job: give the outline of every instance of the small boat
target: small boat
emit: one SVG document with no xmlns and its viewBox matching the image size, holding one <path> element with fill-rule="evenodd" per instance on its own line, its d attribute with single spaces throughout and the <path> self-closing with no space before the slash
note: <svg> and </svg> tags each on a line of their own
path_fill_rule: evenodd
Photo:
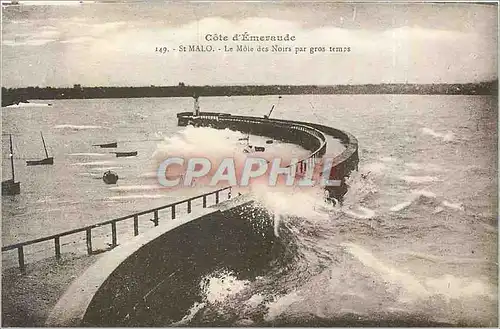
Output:
<svg viewBox="0 0 500 329">
<path fill-rule="evenodd" d="M 53 165 L 53 157 L 49 157 L 44 159 L 38 160 L 27 160 L 26 162 L 27 166 L 40 165 Z"/>
<path fill-rule="evenodd" d="M 132 151 L 134 152 L 111 152 L 116 154 L 116 157 L 126 157 L 137 156 L 138 152 L 136 151 Z"/>
<path fill-rule="evenodd" d="M 266 140 L 266 144 L 272 144 L 275 142 L 271 139 L 267 139 L 269 140 Z"/>
<path fill-rule="evenodd" d="M 12 174 L 12 178 L 8 180 L 4 181 L 2 181 L 2 195 L 16 195 L 20 194 L 20 182 L 15 182 L 15 176 L 13 154 L 12 140 L 12 136 L 10 135 L 9 134 L 10 148 L 10 154 L 9 154 L 11 165 Z"/>
<path fill-rule="evenodd" d="M 117 146 L 117 142 L 111 142 L 113 143 L 99 144 L 95 144 L 92 146 L 99 146 L 101 148 L 116 148 Z"/>
<path fill-rule="evenodd" d="M 103 181 L 107 184 L 116 184 L 117 180 L 118 180 L 118 176 L 116 173 L 109 170 L 105 172 L 103 176 Z"/>
<path fill-rule="evenodd" d="M 46 157 L 46 158 L 39 160 L 30 160 L 26 161 L 26 163 L 28 166 L 37 165 L 52 165 L 53 163 L 53 157 L 49 157 L 46 146 L 43 136 L 44 135 L 40 132 L 43 145 Z"/>
<path fill-rule="evenodd" d="M 263 152 L 265 151 L 265 147 L 255 146 L 254 145 L 255 152 Z"/>
<path fill-rule="evenodd" d="M 13 0 L 9 2 L 6 2 L 2 1 L 2 5 L 4 6 L 8 6 L 19 5 L 19 1 L 17 0 Z"/>
</svg>

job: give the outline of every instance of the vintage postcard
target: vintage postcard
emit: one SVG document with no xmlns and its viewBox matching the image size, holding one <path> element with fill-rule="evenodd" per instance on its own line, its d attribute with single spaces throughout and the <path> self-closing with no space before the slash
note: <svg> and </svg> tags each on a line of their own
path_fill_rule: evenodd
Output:
<svg viewBox="0 0 500 329">
<path fill-rule="evenodd" d="M 2 299 L 1 322 L 3 327 L 420 327 L 497 327 L 498 321 L 498 2 L 342 2 L 198 1 L 97 1 L 2 1 L 1 71 L 2 75 Z"/>
</svg>

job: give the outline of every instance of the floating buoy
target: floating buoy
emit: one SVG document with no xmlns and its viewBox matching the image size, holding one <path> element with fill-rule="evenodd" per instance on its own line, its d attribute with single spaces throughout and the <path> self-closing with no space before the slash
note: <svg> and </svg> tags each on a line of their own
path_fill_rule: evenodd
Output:
<svg viewBox="0 0 500 329">
<path fill-rule="evenodd" d="M 116 184 L 117 180 L 118 180 L 118 176 L 116 173 L 109 170 L 105 172 L 103 176 L 103 181 L 107 184 Z"/>
</svg>

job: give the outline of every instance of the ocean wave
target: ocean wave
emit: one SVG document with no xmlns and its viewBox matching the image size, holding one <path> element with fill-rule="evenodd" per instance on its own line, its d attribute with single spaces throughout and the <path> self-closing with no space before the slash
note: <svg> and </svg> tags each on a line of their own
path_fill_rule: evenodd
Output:
<svg viewBox="0 0 500 329">
<path fill-rule="evenodd" d="M 224 301 L 227 298 L 240 292 L 248 286 L 249 281 L 245 280 L 238 280 L 236 276 L 232 272 L 225 270 L 219 272 L 213 273 L 203 278 L 200 283 L 200 287 L 205 300 L 209 303 L 216 303 Z"/>
<path fill-rule="evenodd" d="M 409 302 L 416 299 L 429 299 L 434 296 L 439 296 L 444 297 L 448 302 L 452 299 L 461 299 L 465 297 L 474 297 L 483 296 L 492 299 L 496 298 L 496 295 L 491 287 L 475 278 L 464 278 L 454 276 L 450 274 L 446 274 L 436 277 L 429 277 L 419 278 L 410 272 L 401 270 L 384 262 L 375 256 L 368 250 L 353 243 L 344 243 L 343 246 L 365 266 L 375 270 L 386 281 L 401 287 L 405 290 L 400 293 L 399 297 L 402 302 Z"/>
<path fill-rule="evenodd" d="M 51 106 L 49 104 L 41 103 L 18 103 L 20 104 L 15 104 L 7 106 L 5 107 L 8 108 L 16 108 L 33 107 L 47 107 Z"/>
<path fill-rule="evenodd" d="M 324 220 L 329 220 L 329 211 L 334 211 L 335 207 L 331 204 L 326 202 L 324 191 L 320 188 L 311 188 L 299 190 L 292 187 L 274 188 L 259 184 L 251 187 L 251 195 L 258 205 L 263 207 L 272 214 L 274 214 L 275 222 L 275 230 L 281 218 L 290 217 L 313 218 L 317 221 L 321 219 Z"/>
<path fill-rule="evenodd" d="M 286 295 L 277 297 L 266 305 L 268 310 L 264 318 L 265 321 L 271 321 L 275 319 L 294 303 L 299 302 L 301 299 L 297 292 L 294 291 Z"/>
<path fill-rule="evenodd" d="M 411 169 L 416 170 L 434 172 L 441 172 L 445 171 L 443 168 L 437 165 L 428 163 L 421 163 L 407 162 L 409 163 L 405 163 L 405 166 Z"/>
<path fill-rule="evenodd" d="M 81 162 L 72 164 L 72 165 L 77 166 L 93 166 L 110 165 L 118 163 L 116 161 L 106 160 L 107 161 L 103 161 L 85 162 Z"/>
<path fill-rule="evenodd" d="M 398 253 L 410 257 L 420 259 L 428 261 L 435 263 L 445 263 L 458 264 L 479 263 L 488 263 L 489 261 L 484 259 L 465 257 L 447 257 L 439 256 L 412 251 L 402 251 Z"/>
<path fill-rule="evenodd" d="M 195 302 L 191 308 L 189 309 L 187 314 L 180 320 L 171 324 L 170 327 L 175 327 L 183 325 L 188 325 L 191 320 L 202 310 L 206 307 L 207 303 L 203 303 Z"/>
<path fill-rule="evenodd" d="M 142 119 L 145 119 L 149 117 L 150 116 L 137 112 L 135 113 L 134 114 L 134 115 Z"/>
<path fill-rule="evenodd" d="M 130 185 L 128 186 L 116 186 L 108 188 L 108 190 L 115 191 L 137 191 L 150 190 L 162 189 L 166 188 L 160 185 Z"/>
<path fill-rule="evenodd" d="M 58 125 L 54 126 L 55 129 L 59 129 L 78 130 L 97 129 L 109 129 L 111 128 L 95 125 L 75 125 L 67 124 L 61 124 L 63 125 Z"/>
<path fill-rule="evenodd" d="M 375 162 L 374 163 L 370 163 L 366 165 L 364 165 L 361 169 L 362 172 L 378 174 L 382 174 L 385 170 L 387 166 L 383 163 Z"/>
<path fill-rule="evenodd" d="M 403 180 L 408 183 L 417 184 L 427 183 L 434 182 L 442 181 L 443 180 L 439 178 L 434 176 L 412 176 L 406 175 L 408 176 L 402 176 L 398 177 L 402 180 Z"/>
<path fill-rule="evenodd" d="M 158 144 L 153 156 L 154 161 L 161 162 L 168 158 L 176 156 L 186 159 L 197 157 L 202 157 L 206 158 L 209 154 L 211 164 L 214 171 L 217 164 L 223 160 L 229 158 L 233 160 L 237 168 L 242 168 L 245 160 L 255 154 L 245 154 L 246 144 L 239 139 L 246 137 L 246 135 L 240 132 L 227 129 L 221 130 L 204 127 L 196 127 L 189 126 L 171 137 L 166 137 L 162 142 Z M 289 144 L 285 145 L 280 144 L 276 146 L 266 146 L 266 150 L 272 147 L 272 152 L 264 152 L 258 153 L 258 157 L 263 157 L 270 161 L 270 156 L 273 159 L 282 159 L 283 162 L 289 162 L 293 157 L 301 158 L 309 152 L 298 146 Z M 259 145 L 258 141 L 260 137 L 252 136 L 249 143 Z"/>
<path fill-rule="evenodd" d="M 219 270 L 203 277 L 200 281 L 199 286 L 201 294 L 201 302 L 195 302 L 190 308 L 185 316 L 179 321 L 170 324 L 170 326 L 188 325 L 191 320 L 201 311 L 208 306 L 213 306 L 220 305 L 229 298 L 234 296 L 246 289 L 250 283 L 248 280 L 239 280 L 232 271 L 224 270 Z"/>
<path fill-rule="evenodd" d="M 381 157 L 380 160 L 381 161 L 385 162 L 394 163 L 398 161 L 398 159 L 394 157 L 386 156 L 385 157 Z"/>
<path fill-rule="evenodd" d="M 412 201 L 407 201 L 398 204 L 390 208 L 390 211 L 395 212 L 401 211 L 402 210 L 408 207 L 412 204 Z"/>
<path fill-rule="evenodd" d="M 90 157 L 94 156 L 99 157 L 103 156 L 107 156 L 110 154 L 102 153 L 71 153 L 67 155 L 70 156 L 86 156 Z"/>
<path fill-rule="evenodd" d="M 156 172 L 149 172 L 141 174 L 137 177 L 146 178 L 156 178 L 158 177 L 158 173 Z"/>
<path fill-rule="evenodd" d="M 168 197 L 168 195 L 164 194 L 139 194 L 135 195 L 129 195 L 113 196 L 106 199 L 106 200 L 111 201 L 131 200 L 132 199 L 156 199 Z"/>
<path fill-rule="evenodd" d="M 432 212 L 432 214 L 438 214 L 444 211 L 444 208 L 443 208 L 439 206 L 437 206 Z"/>
<path fill-rule="evenodd" d="M 342 210 L 343 212 L 344 213 L 351 217 L 353 217 L 359 219 L 372 219 L 375 215 L 376 214 L 374 210 L 365 207 L 359 206 L 356 208 L 360 211 L 358 212 L 357 212 L 350 210 Z"/>
<path fill-rule="evenodd" d="M 463 211 L 465 209 L 463 204 L 461 203 L 454 203 L 444 200 L 442 203 L 442 205 L 451 209 L 455 210 L 459 210 Z"/>
<path fill-rule="evenodd" d="M 406 209 L 412 205 L 425 204 L 430 204 L 436 205 L 437 203 L 435 200 L 437 196 L 433 192 L 426 190 L 416 190 L 411 193 L 410 200 L 405 201 L 397 204 L 389 209 L 392 212 L 397 212 Z"/>
<path fill-rule="evenodd" d="M 93 173 L 77 173 L 78 176 L 87 177 L 98 178 L 102 178 L 102 175 L 101 174 Z"/>
<path fill-rule="evenodd" d="M 429 135 L 437 138 L 440 139 L 445 142 L 449 142 L 454 140 L 454 135 L 452 132 L 448 132 L 445 134 L 439 133 L 429 128 L 422 128 L 422 133 L 425 135 Z"/>
<path fill-rule="evenodd" d="M 465 206 L 461 203 L 456 203 L 450 202 L 446 200 L 440 201 L 436 200 L 437 198 L 436 194 L 432 192 L 425 190 L 412 191 L 412 195 L 409 200 L 399 203 L 389 209 L 392 212 L 398 212 L 408 208 L 411 206 L 425 205 L 429 206 L 434 206 L 434 211 L 433 209 L 432 214 L 437 214 L 443 212 L 447 208 L 452 209 L 458 211 L 465 211 Z"/>
<path fill-rule="evenodd" d="M 434 199 L 438 196 L 436 194 L 430 191 L 426 190 L 416 190 L 412 192 L 412 194 L 418 197 L 424 197 L 430 199 Z"/>
<path fill-rule="evenodd" d="M 90 171 L 99 172 L 104 172 L 110 170 L 114 170 L 121 169 L 124 167 L 115 166 L 111 166 L 109 167 L 97 167 L 89 168 Z"/>
</svg>

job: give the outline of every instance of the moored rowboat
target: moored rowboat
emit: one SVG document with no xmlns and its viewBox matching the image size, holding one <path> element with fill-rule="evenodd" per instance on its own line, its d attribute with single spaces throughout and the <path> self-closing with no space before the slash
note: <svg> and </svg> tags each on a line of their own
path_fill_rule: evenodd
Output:
<svg viewBox="0 0 500 329">
<path fill-rule="evenodd" d="M 116 154 L 116 157 L 124 157 L 137 156 L 138 152 L 136 151 L 132 151 L 134 152 L 111 152 Z"/>
<path fill-rule="evenodd" d="M 38 165 L 52 165 L 53 163 L 53 157 L 49 157 L 44 159 L 38 160 L 27 160 L 26 162 L 27 166 Z"/>
<path fill-rule="evenodd" d="M 113 143 L 97 144 L 92 145 L 95 146 L 99 146 L 101 148 L 116 148 L 117 146 L 117 142 L 111 142 Z"/>
</svg>

